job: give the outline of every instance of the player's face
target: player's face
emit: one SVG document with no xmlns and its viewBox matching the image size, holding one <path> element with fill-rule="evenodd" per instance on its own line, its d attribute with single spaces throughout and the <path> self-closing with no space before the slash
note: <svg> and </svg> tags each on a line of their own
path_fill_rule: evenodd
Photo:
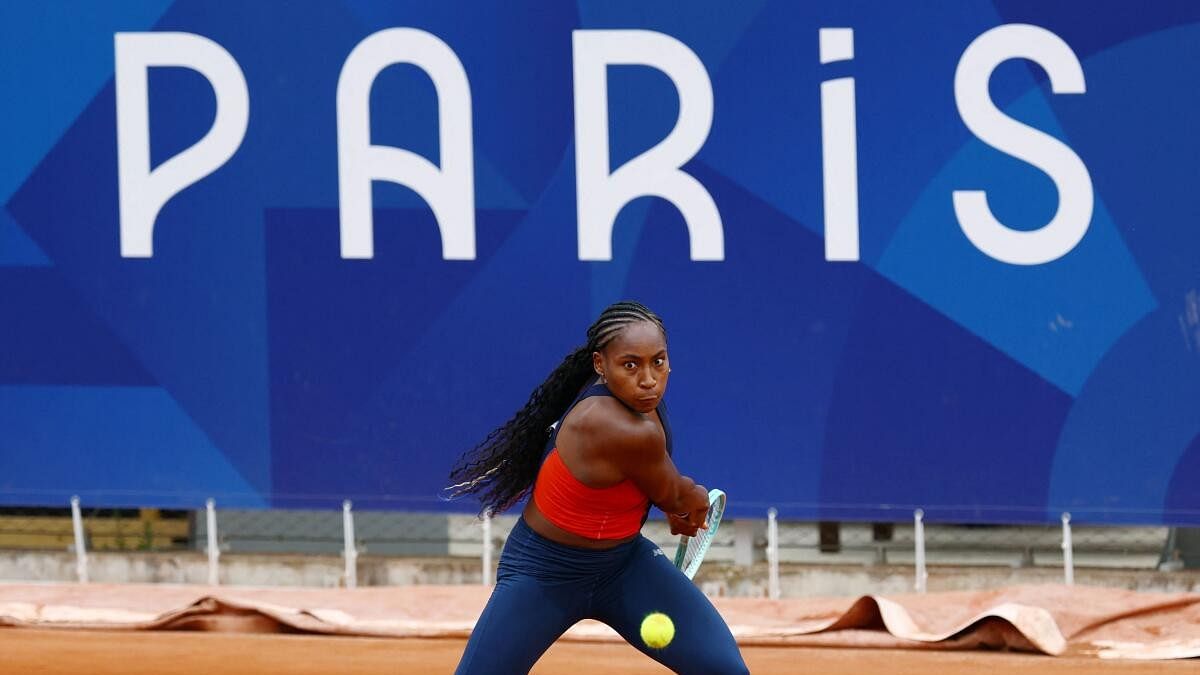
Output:
<svg viewBox="0 0 1200 675">
<path fill-rule="evenodd" d="M 664 336 L 657 326 L 649 322 L 637 322 L 629 325 L 610 341 L 602 351 L 593 353 L 593 360 L 596 370 L 604 375 L 608 387 L 617 398 L 633 409 L 643 413 L 654 411 L 665 391 L 670 367 Z"/>
</svg>

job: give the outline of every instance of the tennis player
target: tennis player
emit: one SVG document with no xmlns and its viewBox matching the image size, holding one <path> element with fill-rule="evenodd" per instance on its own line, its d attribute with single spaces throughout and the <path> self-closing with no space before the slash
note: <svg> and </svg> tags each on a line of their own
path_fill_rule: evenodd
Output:
<svg viewBox="0 0 1200 675">
<path fill-rule="evenodd" d="M 638 302 L 623 302 L 607 307 L 587 332 L 587 343 L 570 354 L 531 395 L 524 407 L 459 460 L 451 473 L 454 495 L 478 494 L 485 511 L 499 513 L 533 493 L 504 546 L 494 590 L 471 635 L 456 673 L 527 673 L 548 647 L 574 623 L 589 617 L 611 626 L 628 642 L 673 671 L 691 674 L 748 672 L 732 634 L 712 604 L 657 546 L 639 534 L 651 504 L 665 511 L 673 534 L 694 535 L 703 525 L 708 506 L 707 490 L 679 472 L 671 460 L 671 430 L 662 400 L 670 371 L 664 326 L 658 316 Z M 654 611 L 668 614 L 675 626 L 675 638 L 663 649 L 652 649 L 642 642 L 639 631 L 643 618 Z"/>
</svg>

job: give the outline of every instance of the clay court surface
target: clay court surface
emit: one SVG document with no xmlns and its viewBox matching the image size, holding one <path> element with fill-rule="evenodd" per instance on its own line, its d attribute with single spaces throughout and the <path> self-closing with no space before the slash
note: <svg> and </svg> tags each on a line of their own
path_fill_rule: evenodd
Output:
<svg viewBox="0 0 1200 675">
<path fill-rule="evenodd" d="M 280 673 L 295 675 L 378 675 L 452 673 L 466 641 L 458 639 L 371 638 L 328 636 L 147 631 L 85 631 L 52 629 L 0 628 L 0 673 L 30 675 L 87 674 L 96 675 L 138 675 L 203 674 L 242 675 Z M 997 652 L 783 647 L 746 647 L 742 651 L 753 674 L 823 673 L 832 675 L 874 673 L 956 675 L 960 673 L 1152 673 L 1195 672 L 1195 661 L 1144 662 L 1099 660 L 1093 657 L 1049 656 Z M 532 672 L 541 674 L 598 675 L 602 673 L 657 674 L 670 672 L 625 644 L 561 642 L 552 647 Z"/>
<path fill-rule="evenodd" d="M 0 583 L 0 675 L 74 674 L 103 675 L 248 675 L 254 673 L 322 674 L 452 673 L 491 589 L 481 586 L 393 586 L 356 589 L 219 587 L 177 585 Z M 1200 651 L 1200 594 L 1139 592 L 1106 588 L 1046 585 L 975 591 L 847 598 L 712 598 L 740 643 L 752 673 L 904 674 L 1013 673 L 1145 673 L 1195 672 Z M 584 620 L 570 629 L 533 669 L 536 674 L 668 673 L 599 623 Z M 520 639 L 520 626 L 513 626 L 513 639 Z"/>
</svg>

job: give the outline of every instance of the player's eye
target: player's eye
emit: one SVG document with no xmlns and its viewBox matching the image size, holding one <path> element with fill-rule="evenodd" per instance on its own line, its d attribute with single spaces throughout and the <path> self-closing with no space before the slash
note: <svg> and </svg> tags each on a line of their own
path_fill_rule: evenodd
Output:
<svg viewBox="0 0 1200 675">
<path fill-rule="evenodd" d="M 666 360 L 662 358 L 659 358 L 655 359 L 654 364 L 656 367 L 660 367 L 664 365 L 665 361 Z"/>
<path fill-rule="evenodd" d="M 624 363 L 624 367 L 628 370 L 632 370 L 637 367 L 635 363 L 631 361 L 628 361 Z"/>
</svg>

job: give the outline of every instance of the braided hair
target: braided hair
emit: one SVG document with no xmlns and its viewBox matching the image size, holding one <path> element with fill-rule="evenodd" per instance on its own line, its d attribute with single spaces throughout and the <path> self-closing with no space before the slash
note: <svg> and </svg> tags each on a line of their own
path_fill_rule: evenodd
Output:
<svg viewBox="0 0 1200 675">
<path fill-rule="evenodd" d="M 651 310 L 637 302 L 625 301 L 608 306 L 587 330 L 587 342 L 570 353 L 531 394 L 524 406 L 507 422 L 493 431 L 479 444 L 459 458 L 450 474 L 451 485 L 445 489 L 450 499 L 469 494 L 477 494 L 481 502 L 481 513 L 499 513 L 509 508 L 528 493 L 539 470 L 550 426 L 558 420 L 593 375 L 592 353 L 601 351 L 628 325 L 639 322 L 650 322 L 666 335 L 662 320 Z"/>
</svg>

